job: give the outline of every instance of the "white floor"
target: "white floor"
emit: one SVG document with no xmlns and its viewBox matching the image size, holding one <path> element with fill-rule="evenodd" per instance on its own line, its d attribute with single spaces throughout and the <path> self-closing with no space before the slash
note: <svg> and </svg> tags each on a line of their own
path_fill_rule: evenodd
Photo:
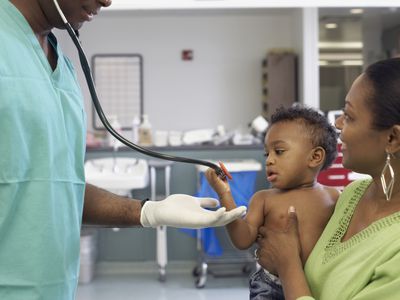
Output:
<svg viewBox="0 0 400 300">
<path fill-rule="evenodd" d="M 167 270 L 166 281 L 161 283 L 158 279 L 158 274 L 154 267 L 153 269 L 144 269 L 133 272 L 120 271 L 119 274 L 115 270 L 111 272 L 99 272 L 89 284 L 80 284 L 78 288 L 76 300 L 128 300 L 132 299 L 139 300 L 178 300 L 182 299 L 201 300 L 219 300 L 223 299 L 236 300 L 241 300 L 248 299 L 249 295 L 248 288 L 248 276 L 220 277 L 216 277 L 208 275 L 205 287 L 200 289 L 196 288 L 195 281 L 190 268 L 177 268 L 169 267 Z"/>
</svg>

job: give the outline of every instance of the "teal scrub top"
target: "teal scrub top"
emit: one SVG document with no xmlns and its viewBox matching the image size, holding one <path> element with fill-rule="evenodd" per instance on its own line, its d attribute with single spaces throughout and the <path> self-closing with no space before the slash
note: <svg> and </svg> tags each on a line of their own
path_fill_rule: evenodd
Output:
<svg viewBox="0 0 400 300">
<path fill-rule="evenodd" d="M 7 0 L 0 0 L 0 299 L 15 300 L 70 300 L 75 298 L 79 265 L 79 246 L 85 184 L 84 169 L 86 118 L 83 106 L 83 98 L 72 65 L 63 55 L 54 36 L 50 33 L 49 40 L 58 53 L 57 69 L 52 70 L 38 41 L 29 25 L 21 13 Z"/>
</svg>

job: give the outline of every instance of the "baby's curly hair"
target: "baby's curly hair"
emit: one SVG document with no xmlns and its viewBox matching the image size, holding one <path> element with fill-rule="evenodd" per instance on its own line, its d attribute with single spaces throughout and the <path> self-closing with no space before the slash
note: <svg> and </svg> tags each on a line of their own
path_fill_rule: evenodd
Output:
<svg viewBox="0 0 400 300">
<path fill-rule="evenodd" d="M 300 121 L 300 122 L 306 130 L 314 147 L 322 147 L 326 153 L 326 157 L 321 170 L 327 169 L 333 162 L 337 156 L 337 142 L 338 134 L 334 127 L 328 122 L 327 118 L 315 110 L 310 108 L 299 106 L 294 106 L 289 108 L 279 107 L 270 119 L 270 126 L 279 122 L 294 121 Z"/>
</svg>

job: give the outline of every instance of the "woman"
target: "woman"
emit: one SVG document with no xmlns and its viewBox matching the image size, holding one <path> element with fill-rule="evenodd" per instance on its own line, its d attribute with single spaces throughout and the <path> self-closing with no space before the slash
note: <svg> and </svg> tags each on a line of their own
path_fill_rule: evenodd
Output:
<svg viewBox="0 0 400 300">
<path fill-rule="evenodd" d="M 368 174 L 373 178 L 353 182 L 342 193 L 336 205 L 334 213 L 308 259 L 303 270 L 298 235 L 297 215 L 293 206 L 289 210 L 288 224 L 286 228 L 272 230 L 265 227 L 260 228 L 259 248 L 256 252 L 260 263 L 265 269 L 276 270 L 282 282 L 286 299 L 317 299 L 321 300 L 366 299 L 400 299 L 400 181 L 397 177 L 400 173 L 400 58 L 392 58 L 375 63 L 356 79 L 347 95 L 343 115 L 336 120 L 336 127 L 341 131 L 340 138 L 342 140 L 343 162 L 344 167 L 360 173 Z"/>
</svg>

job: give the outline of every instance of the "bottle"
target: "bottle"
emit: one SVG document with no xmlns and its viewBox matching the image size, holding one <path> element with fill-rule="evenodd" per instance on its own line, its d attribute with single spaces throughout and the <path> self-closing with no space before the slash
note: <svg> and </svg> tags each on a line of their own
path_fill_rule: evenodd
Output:
<svg viewBox="0 0 400 300">
<path fill-rule="evenodd" d="M 122 133 L 122 127 L 118 120 L 116 116 L 110 116 L 109 118 L 111 127 L 114 128 L 115 131 L 121 135 Z M 109 146 L 114 148 L 114 150 L 117 150 L 121 145 L 122 147 L 122 143 L 113 136 L 110 133 L 109 135 Z"/>
<path fill-rule="evenodd" d="M 140 117 L 138 116 L 134 116 L 132 123 L 132 134 L 131 139 L 132 137 L 132 143 L 137 144 L 139 139 L 139 135 Z"/>
<path fill-rule="evenodd" d="M 142 123 L 140 124 L 138 132 L 139 134 L 139 139 L 138 143 L 143 146 L 151 146 L 152 144 L 152 138 L 151 125 L 150 123 L 147 115 L 143 115 Z"/>
</svg>

